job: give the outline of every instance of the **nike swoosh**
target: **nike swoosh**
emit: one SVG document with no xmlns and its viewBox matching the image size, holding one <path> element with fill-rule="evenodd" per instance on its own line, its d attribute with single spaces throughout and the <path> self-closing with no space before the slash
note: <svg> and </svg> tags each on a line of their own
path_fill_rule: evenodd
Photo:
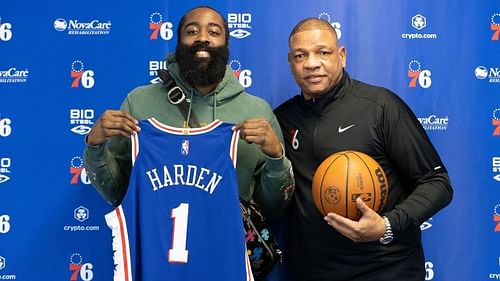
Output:
<svg viewBox="0 0 500 281">
<path fill-rule="evenodd" d="M 339 126 L 338 131 L 338 133 L 342 133 L 346 131 L 356 125 L 357 124 L 352 124 L 344 128 L 341 127 L 343 126 Z"/>
</svg>

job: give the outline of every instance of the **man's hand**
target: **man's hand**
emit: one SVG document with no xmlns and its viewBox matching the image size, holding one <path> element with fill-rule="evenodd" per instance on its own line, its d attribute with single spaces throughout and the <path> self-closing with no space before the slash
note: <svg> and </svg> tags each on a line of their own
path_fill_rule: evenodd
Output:
<svg viewBox="0 0 500 281">
<path fill-rule="evenodd" d="M 138 121 L 125 111 L 117 110 L 106 110 L 98 119 L 89 133 L 87 139 L 88 145 L 100 145 L 106 142 L 106 140 L 114 136 L 120 135 L 126 137 L 130 137 L 130 135 L 141 130 L 137 125 Z"/>
<path fill-rule="evenodd" d="M 385 223 L 383 218 L 370 208 L 358 197 L 356 200 L 357 207 L 363 214 L 359 221 L 354 221 L 336 214 L 334 213 L 329 213 L 324 218 L 326 222 L 340 233 L 355 242 L 363 242 L 376 241 L 385 234 Z"/>
<path fill-rule="evenodd" d="M 248 143 L 253 143 L 259 146 L 263 153 L 267 155 L 268 157 L 277 158 L 281 157 L 283 153 L 283 149 L 277 136 L 272 127 L 266 119 L 260 118 L 254 119 L 248 119 L 236 125 L 235 130 L 240 130 L 240 138 L 244 140 Z"/>
</svg>

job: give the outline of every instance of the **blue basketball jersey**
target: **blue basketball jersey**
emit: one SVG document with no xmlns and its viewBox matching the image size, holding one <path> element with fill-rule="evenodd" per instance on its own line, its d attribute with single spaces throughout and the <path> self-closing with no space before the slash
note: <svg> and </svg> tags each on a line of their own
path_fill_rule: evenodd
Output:
<svg viewBox="0 0 500 281">
<path fill-rule="evenodd" d="M 161 123 L 153 118 L 139 122 L 141 131 L 132 136 L 132 159 L 133 166 L 127 193 L 122 203 L 113 211 L 105 215 L 106 221 L 112 232 L 115 269 L 114 281 L 193 281 L 197 280 L 226 281 L 242 281 L 253 280 L 245 244 L 242 217 L 239 205 L 238 183 L 235 169 L 238 135 L 232 129 L 233 125 L 217 120 L 202 128 L 174 128 Z"/>
</svg>

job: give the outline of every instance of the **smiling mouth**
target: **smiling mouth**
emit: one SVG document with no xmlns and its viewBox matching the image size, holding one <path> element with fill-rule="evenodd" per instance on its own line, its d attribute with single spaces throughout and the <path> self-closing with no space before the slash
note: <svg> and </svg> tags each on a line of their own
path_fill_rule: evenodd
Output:
<svg viewBox="0 0 500 281">
<path fill-rule="evenodd" d="M 323 76 L 319 75 L 310 75 L 312 76 L 307 76 L 303 79 L 309 82 L 315 83 L 316 82 L 320 82 L 323 78 Z"/>
<path fill-rule="evenodd" d="M 207 58 L 210 57 L 210 53 L 209 52 L 204 50 L 199 50 L 201 51 L 198 51 L 195 53 L 197 57 L 203 58 Z"/>
</svg>

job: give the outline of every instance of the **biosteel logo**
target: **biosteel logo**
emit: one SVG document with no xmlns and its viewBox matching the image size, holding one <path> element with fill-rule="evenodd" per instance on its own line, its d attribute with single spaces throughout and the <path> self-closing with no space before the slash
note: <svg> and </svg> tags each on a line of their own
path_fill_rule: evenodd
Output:
<svg viewBox="0 0 500 281">
<path fill-rule="evenodd" d="M 408 65 L 408 69 L 407 74 L 410 79 L 409 86 L 411 88 L 416 88 L 418 87 L 426 89 L 430 87 L 432 83 L 431 74 L 432 74 L 430 70 L 426 69 L 422 69 L 420 62 L 416 60 L 411 60 Z"/>
<path fill-rule="evenodd" d="M 246 88 L 252 86 L 252 71 L 248 69 L 242 69 L 242 66 L 239 60 L 230 60 L 229 65 L 233 71 L 233 76 L 238 79 L 241 85 Z"/>
<path fill-rule="evenodd" d="M 54 20 L 53 26 L 56 31 L 63 32 L 67 32 L 68 35 L 92 35 L 90 36 L 99 35 L 109 35 L 111 30 L 112 25 L 111 21 L 103 21 L 96 19 L 89 21 L 82 21 L 77 19 L 73 19 L 67 20 L 63 18 L 58 18 Z"/>
<path fill-rule="evenodd" d="M 500 157 L 492 157 L 492 171 L 495 175 L 494 174 L 493 179 L 497 181 L 498 182 L 500 182 Z"/>
<path fill-rule="evenodd" d="M 93 120 L 95 115 L 94 113 L 94 109 L 70 109 L 69 116 L 70 114 L 70 123 L 72 127 L 71 130 L 73 133 L 81 135 L 85 135 L 89 133 L 94 123 Z"/>
<path fill-rule="evenodd" d="M 150 81 L 151 84 L 155 84 L 163 82 L 162 81 L 158 75 L 158 71 L 161 69 L 166 70 L 167 68 L 167 62 L 164 60 L 153 60 L 149 61 L 149 74 L 152 78 Z"/>
<path fill-rule="evenodd" d="M 499 40 L 500 30 L 500 13 L 496 13 L 491 16 L 491 23 L 490 28 L 493 32 L 491 39 L 493 41 L 497 41 Z"/>
<path fill-rule="evenodd" d="M 167 41 L 172 39 L 173 37 L 173 24 L 170 22 L 165 22 L 163 21 L 163 17 L 160 13 L 156 12 L 155 12 L 150 15 L 149 20 L 149 28 L 151 31 L 150 36 L 150 40 L 156 40 L 161 39 Z"/>
<path fill-rule="evenodd" d="M 84 67 L 84 63 L 83 62 L 79 60 L 75 60 L 71 65 L 71 70 L 70 75 L 73 80 L 72 85 L 71 83 L 71 88 L 79 88 L 80 84 L 85 89 L 93 88 L 95 84 L 94 71 L 90 69 L 85 71 Z"/>
<path fill-rule="evenodd" d="M 337 38 L 340 39 L 342 35 L 341 28 L 341 23 L 339 22 L 333 22 L 332 23 L 330 14 L 326 12 L 323 12 L 318 15 L 318 19 L 322 19 L 328 21 L 332 26 L 333 27 L 337 34 Z"/>
<path fill-rule="evenodd" d="M 229 35 L 237 39 L 243 39 L 253 34 L 249 31 L 252 29 L 251 23 L 252 23 L 252 13 L 228 13 L 227 15 L 228 27 L 230 31 Z"/>
</svg>

